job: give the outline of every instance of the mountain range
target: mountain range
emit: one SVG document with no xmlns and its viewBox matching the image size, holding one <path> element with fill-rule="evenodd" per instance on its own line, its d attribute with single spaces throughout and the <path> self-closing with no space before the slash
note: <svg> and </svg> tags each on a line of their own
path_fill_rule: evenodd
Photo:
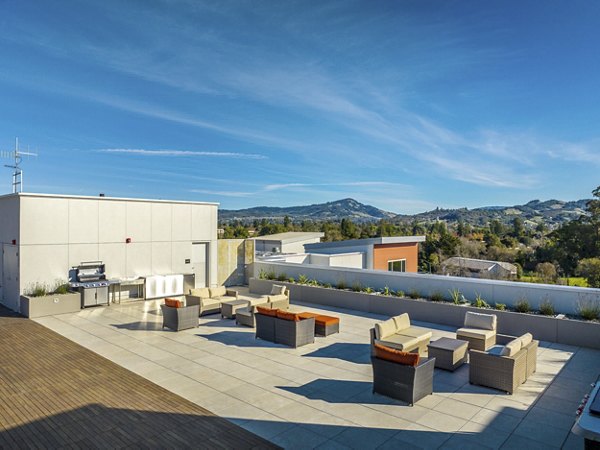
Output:
<svg viewBox="0 0 600 450">
<path fill-rule="evenodd" d="M 515 217 L 520 217 L 525 224 L 532 226 L 539 223 L 544 223 L 550 227 L 557 226 L 567 221 L 575 219 L 586 214 L 586 204 L 589 200 L 566 201 L 554 200 L 541 201 L 533 200 L 523 205 L 505 206 L 489 206 L 472 209 L 463 208 L 453 209 L 437 209 L 412 215 L 398 214 L 380 209 L 370 205 L 363 204 L 350 198 L 340 200 L 321 204 L 315 204 L 304 206 L 280 207 L 258 207 L 236 210 L 219 210 L 219 220 L 223 222 L 238 220 L 245 222 L 264 219 L 276 221 L 282 221 L 286 215 L 293 221 L 311 220 L 316 221 L 336 221 L 345 218 L 358 222 L 378 221 L 384 219 L 394 222 L 429 222 L 441 220 L 451 223 L 461 221 L 474 225 L 484 225 L 495 218 L 506 224 L 512 222 Z"/>
</svg>

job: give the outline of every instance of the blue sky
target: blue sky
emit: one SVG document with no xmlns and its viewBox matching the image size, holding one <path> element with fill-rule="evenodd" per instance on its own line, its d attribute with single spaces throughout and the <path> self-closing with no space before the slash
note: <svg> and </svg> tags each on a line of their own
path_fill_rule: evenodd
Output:
<svg viewBox="0 0 600 450">
<path fill-rule="evenodd" d="M 438 207 L 470 207 L 523 203 L 533 199 L 585 199 L 600 182 L 600 3 L 587 1 L 550 2 L 506 1 L 216 1 L 42 2 L 3 0 L 0 5 L 0 149 L 11 150 L 18 135 L 22 148 L 39 152 L 39 157 L 24 160 L 25 190 L 35 192 L 161 198 L 220 202 L 222 208 L 303 205 L 349 197 L 397 213 L 414 213 Z M 10 169 L 1 168 L 0 192 L 10 192 Z"/>
</svg>

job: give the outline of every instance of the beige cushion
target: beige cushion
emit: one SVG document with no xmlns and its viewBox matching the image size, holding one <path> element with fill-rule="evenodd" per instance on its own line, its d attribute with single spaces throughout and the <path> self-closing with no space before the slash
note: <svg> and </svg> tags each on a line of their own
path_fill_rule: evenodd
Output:
<svg viewBox="0 0 600 450">
<path fill-rule="evenodd" d="M 526 333 L 519 337 L 523 348 L 524 347 L 528 345 L 532 342 L 533 338 L 532 334 L 530 333 Z"/>
<path fill-rule="evenodd" d="M 465 316 L 464 327 L 467 328 L 477 328 L 489 330 L 496 330 L 497 322 L 497 316 L 495 315 L 486 314 L 471 312 L 467 312 Z"/>
<path fill-rule="evenodd" d="M 287 300 L 287 296 L 284 294 L 279 294 L 277 295 L 271 295 L 267 296 L 269 302 L 271 302 L 283 300 Z"/>
<path fill-rule="evenodd" d="M 266 304 L 268 301 L 268 296 L 262 296 L 260 297 L 252 298 L 248 300 L 249 304 L 254 305 L 252 306 L 262 305 Z"/>
<path fill-rule="evenodd" d="M 195 296 L 203 298 L 208 298 L 210 297 L 210 293 L 209 288 L 193 288 L 195 289 L 190 289 L 190 295 Z"/>
<path fill-rule="evenodd" d="M 414 337 L 397 334 L 393 334 L 381 340 L 375 340 L 376 343 L 398 349 L 399 350 L 404 350 L 407 348 L 416 348 L 422 340 Z"/>
<path fill-rule="evenodd" d="M 456 333 L 458 339 L 460 335 L 461 336 L 478 339 L 486 340 L 494 336 L 496 332 L 493 330 L 487 330 L 476 328 L 464 328 L 459 328 Z"/>
<path fill-rule="evenodd" d="M 219 305 L 221 304 L 220 300 L 212 298 L 201 298 L 202 306 L 206 308 L 206 307 Z"/>
<path fill-rule="evenodd" d="M 395 322 L 394 317 L 383 322 L 375 324 L 375 335 L 377 339 L 383 339 L 395 333 L 397 328 Z"/>
<path fill-rule="evenodd" d="M 522 342 L 520 338 L 516 338 L 506 344 L 500 353 L 500 356 L 506 356 L 510 357 L 516 355 L 516 353 L 520 351 L 521 350 Z"/>
<path fill-rule="evenodd" d="M 410 327 L 410 321 L 409 317 L 407 313 L 405 313 L 400 315 L 393 318 L 396 325 L 396 329 L 397 331 L 405 329 Z"/>
<path fill-rule="evenodd" d="M 275 285 L 276 284 L 272 285 L 271 293 L 269 294 L 274 295 L 280 295 L 285 294 L 286 287 L 285 286 Z"/>
<path fill-rule="evenodd" d="M 431 339 L 432 335 L 432 332 L 424 328 L 412 326 L 411 327 L 397 331 L 397 333 L 405 336 L 409 336 L 421 339 L 419 340 Z"/>
<path fill-rule="evenodd" d="M 210 297 L 219 297 L 226 296 L 226 287 L 224 286 L 218 286 L 220 287 L 209 288 L 210 293 Z"/>
</svg>

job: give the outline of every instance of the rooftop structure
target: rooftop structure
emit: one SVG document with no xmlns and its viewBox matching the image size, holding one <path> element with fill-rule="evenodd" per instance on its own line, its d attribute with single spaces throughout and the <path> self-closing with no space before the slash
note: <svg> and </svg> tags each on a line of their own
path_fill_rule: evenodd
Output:
<svg viewBox="0 0 600 450">
<path fill-rule="evenodd" d="M 505 262 L 485 260 L 460 257 L 450 257 L 442 263 L 442 269 L 444 274 L 488 278 L 505 279 L 517 276 L 517 266 L 513 264 Z"/>
<path fill-rule="evenodd" d="M 272 253 L 304 253 L 304 244 L 318 243 L 324 237 L 324 233 L 320 232 L 285 232 L 276 234 L 261 236 L 252 238 L 255 242 L 255 250 L 257 254 Z"/>
</svg>

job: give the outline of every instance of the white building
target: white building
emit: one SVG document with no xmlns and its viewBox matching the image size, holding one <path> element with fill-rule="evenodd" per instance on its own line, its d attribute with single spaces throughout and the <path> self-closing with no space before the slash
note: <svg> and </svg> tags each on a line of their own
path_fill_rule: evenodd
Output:
<svg viewBox="0 0 600 450">
<path fill-rule="evenodd" d="M 217 203 L 156 200 L 20 193 L 0 196 L 0 239 L 2 247 L 0 301 L 8 307 L 19 312 L 20 296 L 37 283 L 49 286 L 67 281 L 70 268 L 88 261 L 102 261 L 105 265 L 107 278 L 127 280 L 158 275 L 182 274 L 191 277 L 196 287 L 217 285 Z"/>
<path fill-rule="evenodd" d="M 304 253 L 304 245 L 307 244 L 318 243 L 325 234 L 321 232 L 286 232 L 275 234 L 262 236 L 254 238 L 255 242 L 255 250 L 257 254 L 272 253 L 286 253 L 290 254 L 297 253 Z"/>
</svg>

